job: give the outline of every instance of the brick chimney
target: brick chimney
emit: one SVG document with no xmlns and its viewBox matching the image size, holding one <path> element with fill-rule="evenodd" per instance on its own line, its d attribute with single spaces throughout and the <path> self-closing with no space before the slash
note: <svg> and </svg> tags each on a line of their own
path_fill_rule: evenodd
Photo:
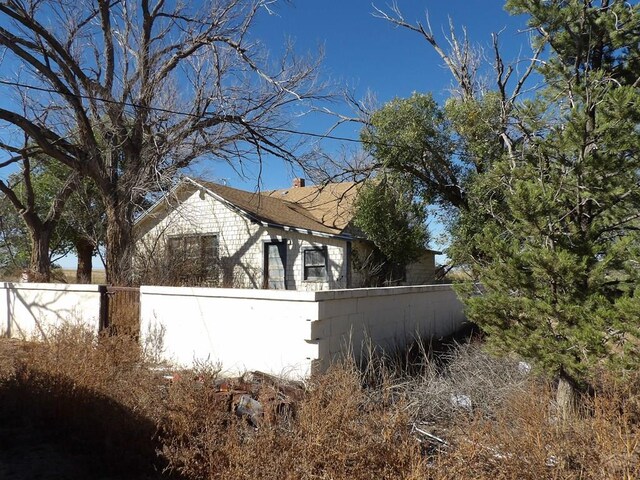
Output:
<svg viewBox="0 0 640 480">
<path fill-rule="evenodd" d="M 305 179 L 303 178 L 294 178 L 292 187 L 294 188 L 305 187 Z"/>
</svg>

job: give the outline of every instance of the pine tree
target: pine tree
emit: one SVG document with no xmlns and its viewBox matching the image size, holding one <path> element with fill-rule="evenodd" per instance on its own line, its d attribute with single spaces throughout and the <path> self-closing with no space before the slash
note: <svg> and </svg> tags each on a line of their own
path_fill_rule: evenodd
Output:
<svg viewBox="0 0 640 480">
<path fill-rule="evenodd" d="M 481 325 L 496 350 L 515 352 L 534 360 L 542 369 L 574 387 L 586 387 L 594 368 L 624 369 L 637 363 L 640 341 L 640 6 L 617 0 L 595 2 L 584 0 L 511 0 L 506 4 L 513 14 L 530 14 L 529 24 L 549 49 L 549 56 L 539 69 L 546 86 L 535 98 L 519 105 L 515 128 L 522 133 L 522 141 L 515 145 L 514 155 L 504 155 L 485 173 L 477 177 L 468 192 L 469 212 L 461 214 L 460 229 L 478 217 L 485 219 L 482 228 L 464 241 L 472 241 L 482 254 L 471 260 L 483 294 L 473 296 L 468 288 L 466 302 L 469 318 Z"/>
</svg>

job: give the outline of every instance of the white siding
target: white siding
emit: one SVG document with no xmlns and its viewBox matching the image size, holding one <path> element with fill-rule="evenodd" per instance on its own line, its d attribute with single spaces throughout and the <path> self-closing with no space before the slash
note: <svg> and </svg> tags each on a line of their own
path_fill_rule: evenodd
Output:
<svg viewBox="0 0 640 480">
<path fill-rule="evenodd" d="M 347 275 L 346 264 L 346 254 L 347 242 L 343 240 L 315 237 L 294 232 L 283 232 L 273 229 L 269 229 L 269 233 L 276 235 L 280 233 L 279 238 L 286 238 L 288 242 L 287 249 L 287 288 L 293 290 L 312 291 L 341 288 L 347 288 L 346 279 Z M 304 281 L 303 276 L 303 249 L 311 247 L 321 247 L 326 245 L 327 251 L 327 281 Z"/>
<path fill-rule="evenodd" d="M 430 285 L 434 283 L 435 279 L 435 253 L 432 251 L 426 251 L 420 258 L 406 266 L 406 277 L 404 281 L 399 282 L 398 286 Z M 361 241 L 355 241 L 353 245 L 353 255 L 359 257 L 361 261 L 366 258 L 371 252 L 371 245 Z M 354 268 L 352 272 L 352 287 L 359 288 L 368 286 L 366 273 L 368 272 L 366 268 L 361 272 Z"/>
</svg>

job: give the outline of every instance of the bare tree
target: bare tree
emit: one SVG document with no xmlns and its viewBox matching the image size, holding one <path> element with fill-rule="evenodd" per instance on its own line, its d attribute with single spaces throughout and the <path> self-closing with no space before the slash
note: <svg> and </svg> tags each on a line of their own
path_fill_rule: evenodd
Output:
<svg viewBox="0 0 640 480">
<path fill-rule="evenodd" d="M 424 21 L 408 22 L 396 2 L 384 9 L 374 6 L 373 15 L 399 28 L 416 34 L 433 48 L 451 74 L 450 100 L 445 107 L 438 104 L 430 94 L 415 94 L 410 98 L 393 100 L 382 106 L 378 106 L 370 94 L 360 102 L 350 92 L 345 95 L 346 103 L 352 106 L 353 116 L 340 115 L 325 109 L 337 118 L 328 135 L 341 124 L 348 122 L 363 124 L 360 139 L 362 150 L 329 155 L 319 151 L 307 163 L 307 171 L 316 181 L 363 181 L 386 169 L 402 173 L 415 180 L 427 200 L 455 210 L 467 209 L 466 181 L 472 174 L 481 173 L 488 167 L 492 157 L 506 153 L 513 158 L 516 145 L 525 138 L 514 114 L 518 99 L 535 87 L 529 81 L 545 45 L 543 41 L 533 47 L 530 57 L 516 60 L 510 63 L 504 60 L 499 43 L 501 31 L 492 35 L 489 52 L 470 41 L 464 28 L 458 33 L 452 20 L 449 21 L 449 33 L 438 38 L 434 33 L 427 14 Z M 485 116 L 482 121 L 470 119 L 479 113 Z M 476 148 L 479 136 L 484 143 L 482 149 Z M 416 127 L 414 134 L 409 131 Z"/>
<path fill-rule="evenodd" d="M 0 2 L 0 41 L 5 65 L 11 65 L 15 76 L 0 80 L 6 88 L 23 93 L 29 101 L 29 114 L 21 114 L 6 107 L 0 108 L 0 121 L 25 133 L 42 153 L 94 181 L 105 206 L 107 280 L 112 283 L 129 283 L 131 270 L 132 225 L 136 209 L 150 190 L 162 189 L 177 171 L 201 159 L 218 159 L 237 165 L 270 154 L 292 161 L 295 146 L 285 132 L 290 122 L 289 107 L 324 96 L 324 89 L 316 82 L 317 61 L 300 60 L 293 55 L 290 47 L 278 62 L 273 62 L 262 45 L 250 33 L 259 12 L 269 13 L 273 0 L 216 0 L 194 5 L 162 1 L 103 0 L 74 2 L 27 0 L 7 0 Z"/>
<path fill-rule="evenodd" d="M 434 34 L 427 13 L 426 24 L 420 21 L 409 23 L 404 17 L 397 3 L 393 3 L 387 12 L 374 5 L 374 16 L 387 21 L 394 25 L 416 33 L 428 43 L 441 58 L 455 81 L 451 92 L 456 96 L 466 100 L 477 98 L 483 95 L 491 85 L 480 73 L 484 55 L 483 49 L 469 41 L 466 30 L 462 29 L 463 34 L 461 38 L 457 35 L 453 21 L 449 19 L 449 36 L 444 39 L 449 48 L 445 48 Z M 527 81 L 534 69 L 546 44 L 541 43 L 533 49 L 532 56 L 525 60 L 525 66 L 523 70 L 519 70 L 520 59 L 512 64 L 505 64 L 499 46 L 499 37 L 501 32 L 492 34 L 492 49 L 495 85 L 500 93 L 506 108 L 512 108 L 516 99 L 520 96 Z M 518 74 L 514 86 L 510 89 L 508 85 L 514 73 Z"/>
</svg>

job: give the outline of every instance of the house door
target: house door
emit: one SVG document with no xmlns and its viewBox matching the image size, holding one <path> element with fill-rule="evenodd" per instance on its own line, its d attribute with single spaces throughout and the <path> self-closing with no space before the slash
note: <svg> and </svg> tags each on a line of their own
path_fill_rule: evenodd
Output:
<svg viewBox="0 0 640 480">
<path fill-rule="evenodd" d="M 264 287 L 270 289 L 286 289 L 286 243 L 284 242 L 265 243 L 265 264 L 264 268 L 265 274 L 265 278 Z"/>
</svg>

